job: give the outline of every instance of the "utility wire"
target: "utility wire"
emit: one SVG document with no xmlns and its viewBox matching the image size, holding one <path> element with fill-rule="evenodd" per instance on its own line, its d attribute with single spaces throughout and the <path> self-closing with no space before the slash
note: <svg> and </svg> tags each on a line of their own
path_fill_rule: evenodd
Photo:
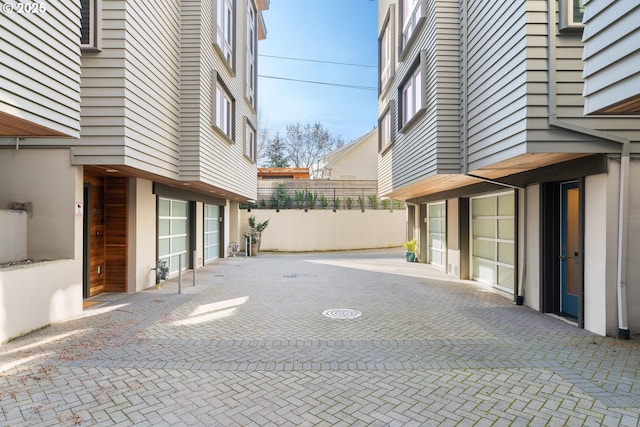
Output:
<svg viewBox="0 0 640 427">
<path fill-rule="evenodd" d="M 301 61 L 319 63 L 324 63 L 328 64 L 341 65 L 358 67 L 373 68 L 377 68 L 377 66 L 371 65 L 359 64 L 328 61 L 309 59 L 280 56 L 262 54 L 258 54 L 259 57 L 264 57 L 282 59 L 297 61 Z"/>
<path fill-rule="evenodd" d="M 364 86 L 353 85 L 333 83 L 316 81 L 304 80 L 288 78 L 273 76 L 262 75 L 258 75 L 258 77 L 272 79 L 290 81 L 306 83 L 324 85 L 330 86 L 343 87 L 353 89 L 374 91 L 378 91 L 376 87 Z"/>
</svg>

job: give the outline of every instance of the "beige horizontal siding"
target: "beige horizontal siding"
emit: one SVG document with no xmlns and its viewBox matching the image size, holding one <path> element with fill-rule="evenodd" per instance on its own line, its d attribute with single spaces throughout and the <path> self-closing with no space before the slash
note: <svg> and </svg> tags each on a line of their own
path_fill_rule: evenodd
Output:
<svg viewBox="0 0 640 427">
<path fill-rule="evenodd" d="M 0 111 L 28 120 L 37 125 L 46 127 L 57 133 L 76 138 L 79 136 L 80 122 L 80 51 L 78 43 L 80 6 L 78 0 L 72 0 L 65 2 L 45 3 L 46 11 L 39 13 L 0 13 L 0 27 L 3 33 L 2 39 L 3 47 L 0 53 Z"/>
</svg>

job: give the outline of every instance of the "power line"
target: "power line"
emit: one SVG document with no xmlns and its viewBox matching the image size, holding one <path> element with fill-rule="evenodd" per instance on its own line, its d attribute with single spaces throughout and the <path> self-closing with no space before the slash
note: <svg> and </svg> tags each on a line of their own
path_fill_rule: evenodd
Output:
<svg viewBox="0 0 640 427">
<path fill-rule="evenodd" d="M 330 86 L 343 87 L 353 89 L 374 91 L 378 91 L 376 87 L 363 86 L 353 85 L 334 83 L 315 81 L 295 79 L 282 77 L 262 75 L 258 75 L 258 77 L 272 79 L 290 81 L 306 83 L 313 84 L 325 85 Z"/>
<path fill-rule="evenodd" d="M 282 59 L 290 60 L 295 61 L 301 61 L 308 62 L 321 63 L 339 65 L 352 66 L 357 67 L 374 68 L 378 67 L 373 65 L 360 64 L 348 63 L 329 61 L 309 59 L 280 56 L 261 54 L 257 56 L 264 57 Z"/>
</svg>

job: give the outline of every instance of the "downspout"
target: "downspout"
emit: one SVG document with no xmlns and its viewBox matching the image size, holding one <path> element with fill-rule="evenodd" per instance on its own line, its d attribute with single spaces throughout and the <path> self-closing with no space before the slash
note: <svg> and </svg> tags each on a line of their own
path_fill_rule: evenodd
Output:
<svg viewBox="0 0 640 427">
<path fill-rule="evenodd" d="M 462 114 L 462 171 L 465 176 L 468 172 L 468 68 L 468 7 L 467 0 L 462 0 L 462 10 L 464 30 L 462 33 L 462 43 L 461 68 L 462 72 L 461 74 L 463 93 L 464 95 L 461 100 Z"/>
<path fill-rule="evenodd" d="M 628 327 L 626 290 L 627 270 L 626 264 L 627 250 L 629 169 L 630 157 L 630 140 L 622 137 L 605 132 L 562 121 L 557 118 L 556 105 L 556 33 L 555 28 L 556 4 L 555 0 L 550 0 L 548 4 L 548 54 L 549 64 L 548 75 L 549 85 L 548 90 L 549 126 L 555 127 L 591 136 L 621 144 L 621 159 L 619 188 L 619 209 L 617 257 L 617 275 L 616 279 L 618 322 L 618 337 L 622 339 L 630 339 L 630 332 Z"/>
<path fill-rule="evenodd" d="M 616 283 L 617 292 L 618 314 L 618 338 L 627 340 L 630 339 L 630 333 L 628 325 L 626 284 L 627 278 L 627 241 L 628 219 L 629 179 L 630 149 L 630 143 L 625 143 L 622 148 L 621 153 L 619 211 L 618 234 L 617 280 Z"/>
</svg>

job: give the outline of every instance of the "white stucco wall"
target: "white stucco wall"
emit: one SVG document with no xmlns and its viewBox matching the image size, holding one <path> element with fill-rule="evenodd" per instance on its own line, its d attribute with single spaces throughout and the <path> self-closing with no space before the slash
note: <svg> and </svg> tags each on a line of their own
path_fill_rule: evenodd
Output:
<svg viewBox="0 0 640 427">
<path fill-rule="evenodd" d="M 636 185 L 640 182 L 640 159 L 631 160 L 630 169 L 630 187 L 629 212 L 628 245 L 627 252 L 628 256 L 627 261 L 627 287 L 628 309 L 628 317 L 630 329 L 632 334 L 636 334 L 640 333 L 640 186 Z"/>
<path fill-rule="evenodd" d="M 129 183 L 129 221 L 128 225 L 129 235 L 128 247 L 129 246 L 128 292 L 137 292 L 155 286 L 155 271 L 151 269 L 156 267 L 156 246 L 157 242 L 156 227 L 157 216 L 156 209 L 156 195 L 152 194 L 153 186 L 152 181 L 132 178 Z"/>
<path fill-rule="evenodd" d="M 74 260 L 64 260 L 52 261 L 0 270 L 0 343 L 9 339 L 58 321 L 66 320 L 82 313 L 82 269 L 81 258 Z"/>
<path fill-rule="evenodd" d="M 620 170 L 620 159 L 612 159 L 609 164 L 609 173 L 587 177 L 585 185 L 585 258 L 584 262 L 585 316 L 585 329 L 601 335 L 618 335 L 618 315 L 617 276 Z M 628 325 L 632 334 L 640 332 L 640 187 L 634 184 L 640 181 L 640 160 L 636 159 L 631 162 L 630 169 L 629 203 L 627 233 L 627 275 L 626 282 Z"/>
<path fill-rule="evenodd" d="M 26 259 L 27 257 L 27 213 L 24 211 L 8 210 L 0 209 L 0 263 L 5 262 L 9 262 Z"/>
<path fill-rule="evenodd" d="M 359 210 L 339 210 L 335 213 L 330 210 L 310 210 L 306 213 L 302 210 L 282 210 L 278 212 L 271 210 L 255 209 L 251 212 L 241 211 L 241 231 L 248 230 L 248 219 L 249 215 L 255 215 L 257 223 L 269 219 L 270 223 L 262 236 L 261 251 L 318 251 L 394 247 L 401 246 L 405 239 L 405 210 L 367 210 L 363 213 Z M 241 250 L 244 250 L 244 241 L 241 241 Z"/>
<path fill-rule="evenodd" d="M 0 270 L 0 342 L 57 321 L 62 321 L 82 313 L 82 248 L 83 218 L 81 212 L 76 212 L 76 203 L 83 201 L 83 171 L 81 167 L 70 166 L 69 149 L 54 149 L 38 150 L 0 150 L 0 206 L 10 202 L 32 202 L 33 210 L 27 222 L 27 253 L 28 258 L 56 260 Z"/>
<path fill-rule="evenodd" d="M 526 187 L 525 194 L 520 197 L 519 204 L 520 212 L 525 212 L 525 215 L 520 215 L 519 219 L 519 273 L 523 282 L 523 290 L 522 295 L 524 299 L 524 305 L 532 308 L 536 310 L 540 310 L 540 289 L 541 285 L 540 270 L 540 188 L 539 184 Z M 525 207 L 525 197 L 526 199 L 526 210 Z"/>
<path fill-rule="evenodd" d="M 613 233 L 616 228 L 611 220 L 617 209 L 611 204 L 616 202 L 608 196 L 608 174 L 600 174 L 585 178 L 585 232 L 584 243 L 585 247 L 584 256 L 584 325 L 586 329 L 603 336 L 607 333 L 607 308 L 615 310 L 616 308 L 607 301 L 607 287 L 616 281 L 612 274 L 615 270 L 615 257 L 611 257 L 609 253 L 616 250 L 614 244 L 618 237 Z"/>
<path fill-rule="evenodd" d="M 80 194 L 73 190 L 77 179 L 76 175 L 80 169 L 70 165 L 70 154 L 68 149 L 21 149 L 19 150 L 3 150 L 0 155 L 0 207 L 5 208 L 12 202 L 30 203 L 32 208 L 27 225 L 27 257 L 34 259 L 58 259 L 73 258 L 75 249 L 73 236 L 75 225 L 75 203 L 83 200 L 82 189 L 82 177 L 80 177 Z"/>
</svg>

